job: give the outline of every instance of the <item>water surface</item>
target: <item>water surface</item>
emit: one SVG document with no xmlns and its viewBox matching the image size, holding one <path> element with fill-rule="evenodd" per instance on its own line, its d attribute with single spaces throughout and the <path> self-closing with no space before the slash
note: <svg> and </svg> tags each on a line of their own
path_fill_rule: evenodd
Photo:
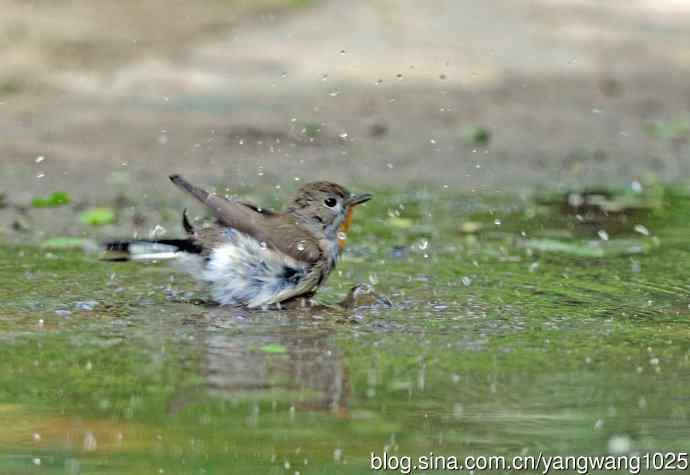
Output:
<svg viewBox="0 0 690 475">
<path fill-rule="evenodd" d="M 690 445 L 690 286 L 689 197 L 684 189 L 654 187 L 643 190 L 604 190 L 591 195 L 493 196 L 460 196 L 444 188 L 382 193 L 359 214 L 349 240 L 349 251 L 319 297 L 326 303 L 337 302 L 354 283 L 366 282 L 393 303 L 392 309 L 372 300 L 352 309 L 243 312 L 192 303 L 204 294 L 191 280 L 161 264 L 105 263 L 80 250 L 5 245 L 0 252 L 0 474 L 77 474 L 202 473 L 337 474 L 367 473 L 370 451 L 416 456 L 430 452 L 454 456 L 535 454 L 594 455 L 687 449 Z"/>
</svg>

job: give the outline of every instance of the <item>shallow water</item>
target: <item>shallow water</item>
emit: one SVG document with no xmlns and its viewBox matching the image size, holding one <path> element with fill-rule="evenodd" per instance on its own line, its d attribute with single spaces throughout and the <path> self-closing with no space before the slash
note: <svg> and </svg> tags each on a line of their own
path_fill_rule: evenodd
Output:
<svg viewBox="0 0 690 475">
<path fill-rule="evenodd" d="M 369 453 L 469 455 L 593 455 L 683 450 L 690 446 L 690 251 L 689 232 L 690 200 L 685 189 L 654 187 L 642 191 L 614 190 L 603 207 L 572 209 L 582 197 L 554 195 L 528 198 L 508 195 L 459 196 L 445 189 L 381 193 L 358 214 L 347 254 L 319 298 L 334 303 L 355 283 L 367 282 L 393 302 L 393 307 L 366 304 L 351 310 L 271 311 L 248 313 L 189 303 L 191 298 L 203 295 L 193 282 L 165 266 L 102 262 L 79 250 L 0 246 L 0 473 L 136 474 L 265 473 L 368 473 Z"/>
</svg>

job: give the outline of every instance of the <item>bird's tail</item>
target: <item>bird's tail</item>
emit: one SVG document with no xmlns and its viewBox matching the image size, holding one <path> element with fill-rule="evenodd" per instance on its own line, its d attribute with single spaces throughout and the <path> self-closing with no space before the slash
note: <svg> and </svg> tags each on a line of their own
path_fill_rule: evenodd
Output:
<svg viewBox="0 0 690 475">
<path fill-rule="evenodd" d="M 183 239 L 129 240 L 115 240 L 104 243 L 103 247 L 104 253 L 100 259 L 109 261 L 160 260 L 175 259 L 187 255 L 197 255 L 202 254 L 202 248 L 194 241 L 195 229 L 189 221 L 187 214 L 187 210 L 184 210 L 182 216 L 182 224 L 187 234 L 190 238 Z"/>
<path fill-rule="evenodd" d="M 126 240 L 112 241 L 104 243 L 104 254 L 100 259 L 110 261 L 123 261 L 162 260 L 175 259 L 185 254 L 201 254 L 202 248 L 191 239 L 160 239 L 158 240 Z"/>
</svg>

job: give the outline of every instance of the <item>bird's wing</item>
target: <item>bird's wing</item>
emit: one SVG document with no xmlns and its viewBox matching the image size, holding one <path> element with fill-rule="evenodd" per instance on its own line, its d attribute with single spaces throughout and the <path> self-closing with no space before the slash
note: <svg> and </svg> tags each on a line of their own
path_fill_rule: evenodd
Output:
<svg viewBox="0 0 690 475">
<path fill-rule="evenodd" d="M 318 241 L 299 225 L 287 219 L 283 216 L 270 212 L 265 212 L 256 206 L 249 203 L 228 200 L 221 196 L 209 192 L 190 183 L 179 175 L 171 175 L 170 179 L 178 187 L 189 193 L 212 210 L 221 224 L 230 227 L 248 235 L 261 242 L 265 242 L 269 246 L 284 253 L 297 260 L 312 263 L 318 261 L 322 254 Z"/>
<path fill-rule="evenodd" d="M 269 238 L 265 240 L 268 244 L 295 259 L 313 264 L 321 258 L 322 254 L 322 250 L 319 245 L 319 241 L 298 224 L 289 220 L 284 216 L 277 215 L 271 219 L 271 226 L 273 239 Z"/>
<path fill-rule="evenodd" d="M 305 277 L 305 278 L 301 280 L 297 286 L 285 288 L 271 298 L 270 302 L 262 302 L 254 307 L 269 304 L 274 304 L 288 301 L 299 296 L 306 297 L 312 295 L 319 284 L 322 273 L 321 264 L 316 263 Z"/>
</svg>

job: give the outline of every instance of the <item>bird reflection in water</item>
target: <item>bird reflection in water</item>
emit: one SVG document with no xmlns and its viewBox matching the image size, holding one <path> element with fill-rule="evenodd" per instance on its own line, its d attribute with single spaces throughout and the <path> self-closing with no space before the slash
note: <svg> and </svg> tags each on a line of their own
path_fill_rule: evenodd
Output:
<svg viewBox="0 0 690 475">
<path fill-rule="evenodd" d="M 291 403 L 296 409 L 331 412 L 338 417 L 348 418 L 348 400 L 351 395 L 349 373 L 343 353 L 338 347 L 335 334 L 338 316 L 324 315 L 323 319 L 309 311 L 256 312 L 219 307 L 208 309 L 205 315 L 190 322 L 197 327 L 197 342 L 204 345 L 205 360 L 200 367 L 205 383 L 200 387 L 177 395 L 169 405 L 170 412 L 175 413 L 208 397 L 231 399 L 252 399 L 276 393 L 294 395 Z"/>
</svg>

